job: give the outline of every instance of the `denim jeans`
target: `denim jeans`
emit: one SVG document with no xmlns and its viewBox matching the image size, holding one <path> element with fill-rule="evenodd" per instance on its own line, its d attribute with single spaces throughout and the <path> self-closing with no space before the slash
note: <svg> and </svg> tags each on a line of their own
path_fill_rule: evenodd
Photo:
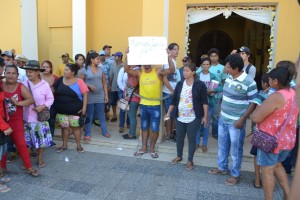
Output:
<svg viewBox="0 0 300 200">
<path fill-rule="evenodd" d="M 218 135 L 218 125 L 220 116 L 221 106 L 222 99 L 220 98 L 215 98 L 214 110 L 213 115 L 212 130 L 212 135 L 217 137 Z"/>
<path fill-rule="evenodd" d="M 196 144 L 200 144 L 200 135 L 202 131 L 203 134 L 202 145 L 206 145 L 208 144 L 208 140 L 210 129 L 210 120 L 213 114 L 214 108 L 213 106 L 209 106 L 208 113 L 208 120 L 207 125 L 205 128 L 203 124 L 201 124 L 199 130 L 198 128 L 196 139 Z"/>
<path fill-rule="evenodd" d="M 245 133 L 246 121 L 244 124 L 242 129 L 238 129 L 234 127 L 234 124 L 229 124 L 225 123 L 222 119 L 222 117 L 221 116 L 219 120 L 218 147 L 218 165 L 220 170 L 227 171 L 228 169 L 228 162 L 229 152 L 231 148 L 231 154 L 232 162 L 231 171 L 231 175 L 235 177 L 239 177 L 241 168 L 243 152 L 243 147 L 245 135 Z"/>
<path fill-rule="evenodd" d="M 120 108 L 119 117 L 119 126 L 120 128 L 124 128 L 125 121 L 125 117 L 126 111 L 121 109 Z M 119 99 L 123 98 L 123 91 L 121 90 L 119 90 L 118 95 Z M 129 126 L 130 125 L 130 121 L 127 113 L 126 122 L 127 126 Z"/>
<path fill-rule="evenodd" d="M 86 126 L 85 132 L 85 136 L 91 136 L 91 131 L 92 121 L 94 113 L 94 111 L 98 113 L 97 114 L 99 117 L 100 124 L 101 126 L 102 134 L 104 135 L 108 134 L 107 127 L 106 128 L 105 112 L 104 114 L 105 103 L 97 103 L 93 104 L 87 104 L 87 114 L 90 119 L 90 121 Z"/>
<path fill-rule="evenodd" d="M 131 137 L 136 136 L 136 132 L 137 120 L 137 112 L 139 105 L 139 103 L 137 102 L 133 102 L 133 100 L 130 104 L 130 108 L 128 112 L 128 116 L 130 121 L 130 129 L 129 133 Z"/>
<path fill-rule="evenodd" d="M 196 119 L 189 123 L 185 123 L 178 121 L 176 118 L 176 139 L 177 153 L 177 157 L 183 158 L 182 157 L 183 154 L 184 140 L 187 133 L 188 141 L 188 161 L 193 161 L 194 154 L 196 149 L 196 136 L 197 132 L 194 130 L 198 130 L 200 126 L 201 121 L 202 120 L 198 118 L 194 118 Z"/>
</svg>

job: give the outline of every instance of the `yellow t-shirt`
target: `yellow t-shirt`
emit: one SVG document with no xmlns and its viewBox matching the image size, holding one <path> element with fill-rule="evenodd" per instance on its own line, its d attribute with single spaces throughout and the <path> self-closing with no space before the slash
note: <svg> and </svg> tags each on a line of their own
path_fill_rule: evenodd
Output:
<svg viewBox="0 0 300 200">
<path fill-rule="evenodd" d="M 58 78 L 64 75 L 64 71 L 66 64 L 62 63 L 56 66 L 54 66 L 53 72 L 54 76 L 55 74 Z"/>
<path fill-rule="evenodd" d="M 141 96 L 142 96 L 141 99 L 140 104 L 145 105 L 153 106 L 154 105 L 159 105 L 161 104 L 160 100 L 151 101 L 143 98 L 142 97 L 151 98 L 157 99 L 161 97 L 162 82 L 159 78 L 154 68 L 152 68 L 151 72 L 147 73 L 143 69 L 140 77 L 139 90 Z"/>
</svg>

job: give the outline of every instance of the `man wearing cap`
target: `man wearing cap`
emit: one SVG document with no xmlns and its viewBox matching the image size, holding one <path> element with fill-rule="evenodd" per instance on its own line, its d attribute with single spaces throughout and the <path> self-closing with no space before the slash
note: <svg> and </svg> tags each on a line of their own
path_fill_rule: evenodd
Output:
<svg viewBox="0 0 300 200">
<path fill-rule="evenodd" d="M 103 71 L 105 75 L 107 87 L 109 94 L 111 90 L 111 85 L 109 75 L 110 70 L 112 65 L 116 65 L 115 64 L 114 60 L 113 62 L 105 59 L 106 53 L 104 50 L 100 50 L 102 51 L 99 51 L 100 58 L 100 62 L 99 66 L 102 67 Z M 106 121 L 107 120 L 109 120 L 109 106 L 108 104 L 110 103 L 106 103 L 105 106 Z"/>
<path fill-rule="evenodd" d="M 123 60 L 122 62 L 123 54 L 120 52 L 116 52 L 116 53 L 112 55 L 115 57 L 115 62 L 116 64 L 112 66 L 109 72 L 109 76 L 111 85 L 111 90 L 109 99 L 113 110 L 113 117 L 111 120 L 111 122 L 113 122 L 117 120 L 116 108 L 117 102 L 119 98 L 119 89 L 117 84 L 117 80 L 119 71 L 124 65 Z"/>
<path fill-rule="evenodd" d="M 256 73 L 256 67 L 249 62 L 249 58 L 251 53 L 249 48 L 245 46 L 240 47 L 238 50 L 233 50 L 232 53 L 240 53 L 238 54 L 242 57 L 244 64 L 244 66 L 243 71 L 244 71 L 254 79 L 255 79 Z"/>
<path fill-rule="evenodd" d="M 6 65 L 10 65 L 14 64 L 14 56 L 12 52 L 10 51 L 5 51 L 0 55 L 3 57 L 5 64 Z"/>
<path fill-rule="evenodd" d="M 112 55 L 111 54 L 111 50 L 112 46 L 108 45 L 104 45 L 102 49 L 103 50 L 105 51 L 105 59 L 108 60 L 115 61 L 115 57 Z"/>
<path fill-rule="evenodd" d="M 66 65 L 69 64 L 69 60 L 70 58 L 68 53 L 63 53 L 61 56 L 61 58 L 63 62 L 59 65 L 56 67 L 55 68 L 53 74 L 57 76 L 58 77 L 60 77 L 64 75 L 64 70 Z"/>
<path fill-rule="evenodd" d="M 22 82 L 28 80 L 27 76 L 26 75 L 26 71 L 27 70 L 23 69 L 26 64 L 26 63 L 28 60 L 25 56 L 21 55 L 17 55 L 15 58 L 15 63 L 18 68 L 18 72 L 19 74 L 18 78 L 18 82 Z"/>
</svg>

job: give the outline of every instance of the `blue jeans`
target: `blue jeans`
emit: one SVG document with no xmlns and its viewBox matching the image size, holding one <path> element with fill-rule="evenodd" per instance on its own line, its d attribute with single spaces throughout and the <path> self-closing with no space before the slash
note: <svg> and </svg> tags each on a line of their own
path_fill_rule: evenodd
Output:
<svg viewBox="0 0 300 200">
<path fill-rule="evenodd" d="M 212 129 L 212 135 L 216 137 L 218 136 L 218 125 L 220 116 L 221 106 L 222 99 L 220 98 L 215 98 L 214 110 L 213 114 Z"/>
<path fill-rule="evenodd" d="M 94 111 L 98 113 L 97 114 L 99 117 L 100 124 L 101 126 L 102 134 L 104 135 L 108 134 L 107 127 L 106 128 L 105 112 L 104 114 L 105 103 L 97 103 L 93 104 L 87 104 L 87 114 L 90 119 L 90 121 L 86 126 L 85 132 L 85 136 L 91 136 L 91 131 L 92 121 L 94 113 Z"/>
<path fill-rule="evenodd" d="M 131 137 L 136 136 L 136 132 L 137 120 L 137 112 L 139 105 L 139 103 L 135 102 L 131 102 L 130 104 L 130 108 L 128 112 L 128 116 L 130 121 L 130 129 L 129 133 Z"/>
<path fill-rule="evenodd" d="M 196 137 L 196 144 L 200 144 L 200 135 L 202 131 L 203 133 L 202 145 L 206 145 L 208 144 L 208 140 L 210 129 L 210 120 L 213 114 L 214 108 L 213 106 L 209 106 L 208 113 L 208 120 L 207 125 L 205 128 L 203 124 L 201 124 L 199 129 L 198 129 Z"/>
<path fill-rule="evenodd" d="M 120 128 L 124 128 L 125 121 L 125 117 L 126 111 L 121 109 L 120 108 L 119 117 L 119 126 Z M 119 99 L 123 98 L 123 91 L 121 90 L 119 90 L 118 95 Z M 130 121 L 127 113 L 127 116 L 126 123 L 128 127 L 130 125 Z"/>
<path fill-rule="evenodd" d="M 230 148 L 231 150 L 232 165 L 231 168 L 231 175 L 235 177 L 239 177 L 240 175 L 242 161 L 243 151 L 243 147 L 245 135 L 245 130 L 246 124 L 245 122 L 242 129 L 238 129 L 234 127 L 234 124 L 229 124 L 225 123 L 222 119 L 222 117 L 220 117 L 219 122 L 219 127 L 218 125 L 219 130 L 218 137 L 218 163 L 219 169 L 223 171 L 227 171 L 228 169 L 228 159 Z"/>
<path fill-rule="evenodd" d="M 171 94 L 164 93 L 163 91 L 163 97 L 169 96 L 171 96 L 168 98 L 163 100 L 164 105 L 166 110 L 167 113 L 168 111 L 168 110 L 172 102 L 172 96 L 169 95 Z M 174 108 L 173 110 L 170 114 L 170 117 L 174 118 Z"/>
<path fill-rule="evenodd" d="M 140 111 L 141 127 L 142 131 L 148 130 L 151 124 L 151 128 L 152 132 L 158 133 L 160 124 L 161 112 L 160 105 L 154 106 L 140 105 Z"/>
</svg>

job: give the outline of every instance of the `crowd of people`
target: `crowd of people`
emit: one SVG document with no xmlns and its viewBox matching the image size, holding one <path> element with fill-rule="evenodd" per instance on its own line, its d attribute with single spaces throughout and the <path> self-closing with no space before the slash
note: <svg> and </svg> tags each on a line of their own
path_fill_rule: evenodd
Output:
<svg viewBox="0 0 300 200">
<path fill-rule="evenodd" d="M 130 132 L 121 135 L 125 139 L 137 139 L 137 116 L 140 114 L 142 146 L 133 156 L 139 156 L 148 153 L 148 140 L 150 136 L 150 147 L 149 152 L 152 158 L 158 158 L 159 154 L 155 149 L 160 130 L 162 104 L 166 112 L 164 119 L 166 129 L 163 141 L 176 143 L 177 156 L 170 162 L 174 165 L 182 161 L 184 141 L 186 136 L 188 140 L 188 160 L 185 169 L 192 170 L 194 166 L 193 160 L 196 149 L 200 148 L 204 154 L 208 151 L 208 141 L 210 130 L 213 137 L 218 140 L 218 167 L 210 169 L 208 173 L 216 175 L 230 175 L 225 182 L 226 185 L 236 185 L 240 180 L 244 141 L 246 134 L 246 121 L 251 118 L 253 131 L 258 129 L 278 137 L 277 141 L 278 145 L 272 152 L 265 152 L 254 145 L 250 152 L 254 157 L 255 175 L 253 186 L 257 188 L 263 187 L 266 199 L 272 199 L 275 181 L 274 176 L 278 179 L 286 197 L 290 193 L 286 173 L 291 173 L 291 168 L 295 166 L 297 147 L 296 143 L 298 108 L 295 104 L 296 94 L 294 90 L 295 64 L 289 61 L 282 61 L 277 64 L 276 68 L 265 74 L 257 81 L 256 67 L 249 62 L 251 51 L 245 46 L 231 52 L 221 64 L 218 49 L 212 48 L 206 54 L 201 56 L 201 62 L 199 68 L 193 63 L 191 57 L 186 56 L 182 59 L 183 67 L 177 67 L 177 59 L 180 45 L 172 43 L 167 47 L 168 63 L 161 67 L 149 65 L 128 66 L 126 55 L 129 51 L 111 54 L 111 45 L 105 45 L 99 53 L 92 50 L 85 55 L 77 54 L 74 62 L 67 52 L 61 55 L 62 63 L 54 67 L 49 59 L 44 61 L 28 60 L 24 55 L 17 55 L 12 51 L 1 52 L 0 65 L 1 80 L 0 85 L 0 112 L 1 134 L 9 137 L 8 143 L 0 145 L 1 170 L 0 191 L 5 192 L 10 190 L 5 184 L 11 178 L 5 178 L 6 162 L 11 160 L 13 151 L 17 151 L 24 163 L 23 169 L 35 177 L 41 175 L 37 169 L 32 168 L 30 157 L 32 148 L 37 152 L 37 166 L 41 168 L 46 166 L 46 160 L 43 156 L 43 148 L 54 146 L 53 139 L 56 121 L 61 128 L 63 145 L 57 148 L 57 153 L 67 150 L 69 134 L 74 134 L 78 152 L 83 154 L 84 150 L 81 144 L 82 118 L 87 118 L 84 131 L 84 139 L 87 143 L 92 140 L 92 124 L 99 126 L 102 135 L 107 138 L 112 137 L 106 125 L 109 119 L 111 123 L 119 122 L 119 133 L 125 133 L 125 123 Z M 117 116 L 117 107 L 119 103 L 125 103 L 127 108 L 121 108 Z M 233 166 L 228 167 L 230 154 Z M 112 110 L 112 117 L 110 120 L 110 110 Z M 258 92 L 259 87 L 264 88 Z"/>
</svg>

